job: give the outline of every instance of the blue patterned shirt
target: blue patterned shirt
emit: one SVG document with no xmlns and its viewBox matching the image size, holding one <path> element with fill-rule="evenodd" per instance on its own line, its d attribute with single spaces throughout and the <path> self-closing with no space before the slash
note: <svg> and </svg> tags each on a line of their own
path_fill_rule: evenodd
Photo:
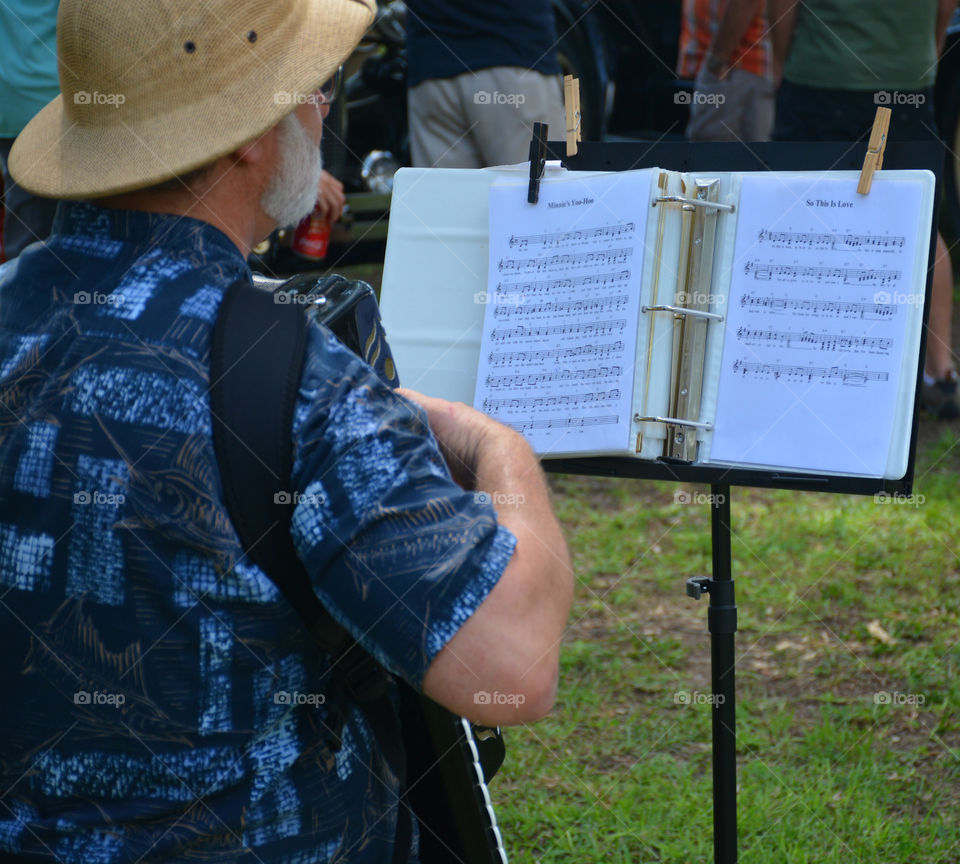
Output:
<svg viewBox="0 0 960 864">
<path fill-rule="evenodd" d="M 0 858 L 14 855 L 88 864 L 115 862 L 392 862 L 398 786 L 361 711 L 349 705 L 339 750 L 330 744 L 333 709 L 326 699 L 326 665 L 296 614 L 263 572 L 246 561 L 225 507 L 212 443 L 208 388 L 211 331 L 224 290 L 249 270 L 227 236 L 203 222 L 166 215 L 104 210 L 89 204 L 62 204 L 51 238 L 0 269 L 0 462 L 0 777 Z M 419 410 L 413 411 L 321 326 L 310 324 L 307 358 L 294 419 L 293 538 L 320 600 L 388 669 L 418 688 L 431 661 L 496 584 L 516 544 L 490 507 L 453 484 Z"/>
</svg>

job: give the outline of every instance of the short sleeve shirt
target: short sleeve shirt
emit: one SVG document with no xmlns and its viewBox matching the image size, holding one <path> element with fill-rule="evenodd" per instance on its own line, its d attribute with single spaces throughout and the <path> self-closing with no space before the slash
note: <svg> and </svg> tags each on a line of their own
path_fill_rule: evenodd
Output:
<svg viewBox="0 0 960 864">
<path fill-rule="evenodd" d="M 784 71 L 784 78 L 793 83 L 815 88 L 867 91 L 898 90 L 915 91 L 934 86 L 937 68 L 936 31 L 938 4 L 935 0 L 878 3 L 865 0 L 804 0 L 798 7 L 795 29 Z"/>
<path fill-rule="evenodd" d="M 59 86 L 56 47 L 56 26 L 59 0 L 5 0 L 0 5 L 0 138 L 15 138 L 34 115 L 59 93 Z"/>
<path fill-rule="evenodd" d="M 701 64 L 720 25 L 722 10 L 726 8 L 726 3 L 719 0 L 684 0 L 678 64 L 678 73 L 681 77 L 692 79 L 697 76 Z M 772 78 L 772 49 L 763 12 L 759 10 L 748 27 L 731 59 L 731 65 L 758 76 Z"/>
<path fill-rule="evenodd" d="M 327 666 L 293 609 L 266 575 L 246 560 L 225 507 L 213 448 L 208 395 L 210 338 L 223 292 L 235 279 L 250 276 L 245 261 L 225 235 L 203 222 L 160 214 L 103 210 L 87 203 L 61 204 L 53 235 L 0 269 L 0 683 L 6 705 L 0 715 L 0 785 L 7 790 L 0 818 L 0 855 L 30 855 L 62 862 L 373 862 L 392 861 L 399 785 L 360 710 L 346 702 L 341 748 L 332 744 Z M 341 623 L 392 672 L 419 688 L 428 665 L 496 584 L 516 544 L 489 505 L 453 484 L 420 411 L 401 400 L 324 328 L 312 323 L 293 427 L 293 539 L 319 597 Z"/>
<path fill-rule="evenodd" d="M 548 75 L 559 74 L 561 70 L 557 56 L 557 36 L 551 0 L 485 0 L 484 4 L 463 0 L 409 0 L 407 7 L 408 86 L 412 87 L 425 80 L 447 78 L 482 69 L 502 66 L 529 69 Z"/>
</svg>

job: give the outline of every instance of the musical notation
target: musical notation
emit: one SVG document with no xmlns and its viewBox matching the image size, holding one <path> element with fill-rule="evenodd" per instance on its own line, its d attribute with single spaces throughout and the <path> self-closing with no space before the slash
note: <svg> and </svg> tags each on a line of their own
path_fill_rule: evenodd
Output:
<svg viewBox="0 0 960 864">
<path fill-rule="evenodd" d="M 773 345 L 804 350 L 847 351 L 860 349 L 889 352 L 894 340 L 887 337 L 865 336 L 854 336 L 841 334 L 815 333 L 808 331 L 788 331 L 740 327 L 737 331 L 737 339 L 747 345 Z"/>
<path fill-rule="evenodd" d="M 567 315 L 574 314 L 579 315 L 587 313 L 610 314 L 624 311 L 629 300 L 628 295 L 613 295 L 599 298 L 559 301 L 539 302 L 497 306 L 494 311 L 495 320 L 504 320 L 517 316 L 542 315 Z"/>
<path fill-rule="evenodd" d="M 557 417 L 545 419 L 533 419 L 520 422 L 508 422 L 504 424 L 522 434 L 528 431 L 539 429 L 571 429 L 607 425 L 615 425 L 619 423 L 619 417 L 615 415 L 600 415 L 584 417 Z"/>
<path fill-rule="evenodd" d="M 490 389 L 532 387 L 536 387 L 545 383 L 579 381 L 621 377 L 623 371 L 622 367 L 618 366 L 568 369 L 551 372 L 534 373 L 510 375 L 488 375 L 485 380 L 485 385 Z"/>
<path fill-rule="evenodd" d="M 862 319 L 892 320 L 896 307 L 888 303 L 870 303 L 866 302 L 792 298 L 743 294 L 740 303 L 742 308 L 767 312 L 780 312 L 801 313 L 816 316 L 852 317 Z"/>
<path fill-rule="evenodd" d="M 522 282 L 498 283 L 497 288 L 497 293 L 517 292 L 527 296 L 540 293 L 550 294 L 563 290 L 570 290 L 583 287 L 603 287 L 623 282 L 629 282 L 631 275 L 631 270 L 627 269 L 603 274 L 586 274 L 581 276 L 558 279 Z"/>
<path fill-rule="evenodd" d="M 806 232 L 771 231 L 763 228 L 758 235 L 758 244 L 768 243 L 775 248 L 792 248 L 804 250 L 824 250 L 828 249 L 844 251 L 859 250 L 898 250 L 903 248 L 906 240 L 905 236 L 893 236 L 873 234 L 841 234 Z"/>
<path fill-rule="evenodd" d="M 593 177 L 587 185 L 577 178 L 542 186 L 538 208 L 531 208 L 510 188 L 493 186 L 490 191 L 488 291 L 473 405 L 524 434 L 538 452 L 606 451 L 624 447 L 628 439 L 640 300 L 640 270 L 645 247 L 646 221 L 637 202 L 649 193 L 649 175 Z"/>
<path fill-rule="evenodd" d="M 516 272 L 537 271 L 565 267 L 588 266 L 607 266 L 625 264 L 633 253 L 633 248 L 624 248 L 605 251 L 558 254 L 541 258 L 501 258 L 498 263 L 498 271 L 503 272 Z"/>
<path fill-rule="evenodd" d="M 840 282 L 847 284 L 889 285 L 901 279 L 902 271 L 872 268 L 816 266 L 789 264 L 763 264 L 751 260 L 744 265 L 744 275 L 752 275 L 757 280 L 798 280 L 807 282 L 830 283 Z"/>
<path fill-rule="evenodd" d="M 584 241 L 618 240 L 632 238 L 636 227 L 634 222 L 629 222 L 621 225 L 605 226 L 559 232 L 519 236 L 513 234 L 509 239 L 509 247 L 524 250 L 530 245 L 539 245 L 548 248 Z"/>
<path fill-rule="evenodd" d="M 626 321 L 622 319 L 580 324 L 566 324 L 550 325 L 544 324 L 528 327 L 520 325 L 510 328 L 498 328 L 490 331 L 490 338 L 494 341 L 500 341 L 508 339 L 565 335 L 572 336 L 581 336 L 586 338 L 610 335 L 616 333 L 623 333 L 626 326 Z"/>
<path fill-rule="evenodd" d="M 815 379 L 822 383 L 839 382 L 846 385 L 864 386 L 871 381 L 885 382 L 889 380 L 889 373 L 885 371 L 851 370 L 836 366 L 828 367 L 811 367 L 798 365 L 756 362 L 738 360 L 733 363 L 733 373 L 746 377 L 763 378 L 778 380 L 782 378 L 791 381 L 804 381 L 811 382 Z"/>
<path fill-rule="evenodd" d="M 873 477 L 901 475 L 899 442 L 908 392 L 915 386 L 916 334 L 919 324 L 925 263 L 918 241 L 929 218 L 930 183 L 913 178 L 873 185 L 870 196 L 857 195 L 854 180 L 827 172 L 817 175 L 756 173 L 742 178 L 728 303 L 714 428 L 709 458 L 714 461 Z"/>
<path fill-rule="evenodd" d="M 569 347 L 551 349 L 496 352 L 488 353 L 488 363 L 492 366 L 509 365 L 580 358 L 603 360 L 615 355 L 620 355 L 624 350 L 624 343 L 620 341 L 609 343 L 577 345 Z"/>
<path fill-rule="evenodd" d="M 482 409 L 483 413 L 494 414 L 503 409 L 550 409 L 555 408 L 570 409 L 579 408 L 586 405 L 620 399 L 621 392 L 617 387 L 613 389 L 571 394 L 560 394 L 549 396 L 520 396 L 497 399 L 488 397 L 483 400 Z"/>
</svg>

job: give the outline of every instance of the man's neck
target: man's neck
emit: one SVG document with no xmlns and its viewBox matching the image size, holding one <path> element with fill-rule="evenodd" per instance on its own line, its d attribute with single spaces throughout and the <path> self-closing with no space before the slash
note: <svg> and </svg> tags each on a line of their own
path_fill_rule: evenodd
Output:
<svg viewBox="0 0 960 864">
<path fill-rule="evenodd" d="M 194 185 L 180 188 L 155 187 L 98 199 L 96 204 L 111 209 L 122 209 L 171 214 L 201 220 L 222 231 L 236 246 L 244 258 L 248 257 L 253 247 L 269 234 L 274 226 L 259 207 L 260 190 L 246 188 L 235 179 L 229 177 L 217 166 Z"/>
</svg>

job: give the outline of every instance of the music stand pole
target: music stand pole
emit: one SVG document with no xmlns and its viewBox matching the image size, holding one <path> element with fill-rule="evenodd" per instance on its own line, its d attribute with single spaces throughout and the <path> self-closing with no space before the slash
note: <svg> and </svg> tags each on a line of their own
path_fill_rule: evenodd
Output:
<svg viewBox="0 0 960 864">
<path fill-rule="evenodd" d="M 697 577 L 687 580 L 687 594 L 697 599 L 705 592 L 709 593 L 708 628 L 711 635 L 712 719 L 714 833 L 714 864 L 734 864 L 737 860 L 735 685 L 734 635 L 737 628 L 737 613 L 731 567 L 730 486 L 723 484 L 711 484 L 712 577 Z"/>
</svg>

